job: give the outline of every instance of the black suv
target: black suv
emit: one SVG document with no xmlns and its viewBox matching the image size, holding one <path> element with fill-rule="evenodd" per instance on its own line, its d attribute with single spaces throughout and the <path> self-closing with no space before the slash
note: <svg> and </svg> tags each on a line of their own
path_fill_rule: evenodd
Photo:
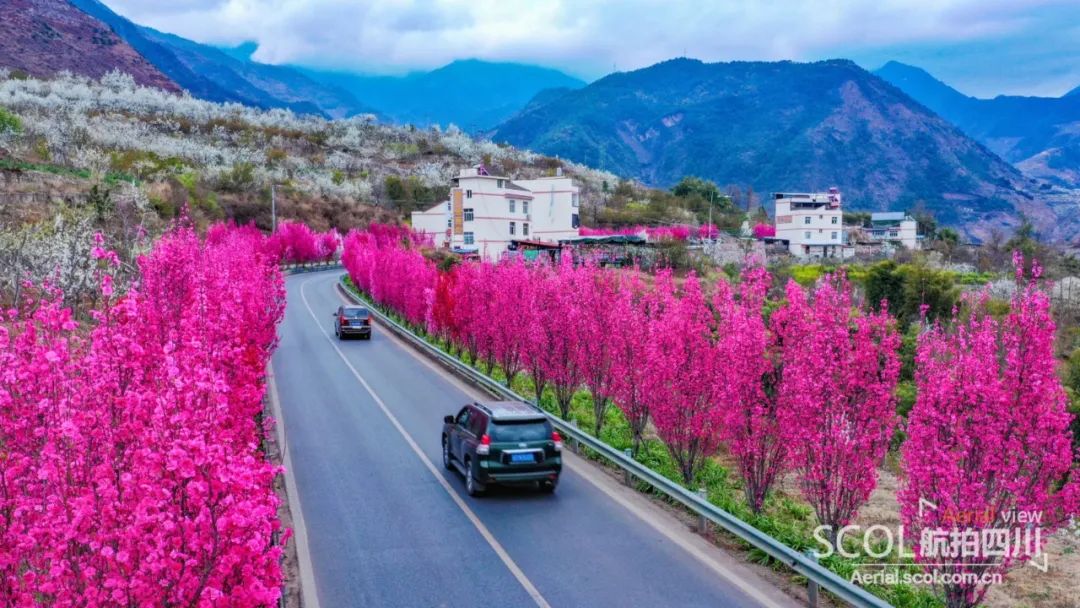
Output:
<svg viewBox="0 0 1080 608">
<path fill-rule="evenodd" d="M 339 340 L 355 335 L 363 339 L 371 339 L 371 315 L 367 308 L 352 306 L 340 306 L 335 313 L 334 331 Z"/>
<path fill-rule="evenodd" d="M 456 468 L 464 475 L 468 494 L 474 496 L 480 494 L 490 484 L 538 484 L 543 491 L 552 492 L 556 488 L 561 470 L 562 441 L 545 414 L 531 405 L 514 401 L 498 402 L 476 402 L 464 406 L 456 416 L 449 415 L 444 418 L 442 437 L 443 464 L 448 469 Z"/>
</svg>

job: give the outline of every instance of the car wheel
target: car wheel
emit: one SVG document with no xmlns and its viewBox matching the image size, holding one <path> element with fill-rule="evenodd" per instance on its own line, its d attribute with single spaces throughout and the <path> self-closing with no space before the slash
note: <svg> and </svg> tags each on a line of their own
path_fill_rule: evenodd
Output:
<svg viewBox="0 0 1080 608">
<path fill-rule="evenodd" d="M 451 457 L 450 452 L 448 441 L 445 435 L 442 439 L 442 454 L 444 467 L 449 470 L 452 469 Z"/>
<path fill-rule="evenodd" d="M 470 460 L 466 459 L 464 464 L 465 470 L 466 491 L 469 496 L 478 496 L 482 494 L 484 489 L 482 485 L 477 482 L 474 477 Z"/>
<path fill-rule="evenodd" d="M 540 488 L 542 492 L 547 493 L 554 493 L 557 486 L 557 480 L 553 481 L 547 481 L 541 482 Z"/>
</svg>

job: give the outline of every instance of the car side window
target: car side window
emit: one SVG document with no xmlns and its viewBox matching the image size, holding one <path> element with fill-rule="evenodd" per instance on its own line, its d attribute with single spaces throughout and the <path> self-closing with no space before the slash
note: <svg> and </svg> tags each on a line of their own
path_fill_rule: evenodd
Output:
<svg viewBox="0 0 1080 608">
<path fill-rule="evenodd" d="M 467 429 L 470 414 L 470 410 L 468 407 L 464 407 L 459 413 L 457 417 L 456 422 L 458 426 Z"/>
<path fill-rule="evenodd" d="M 487 416 L 480 412 L 476 412 L 471 415 L 469 423 L 471 433 L 478 437 L 482 436 L 486 431 L 487 423 Z"/>
</svg>

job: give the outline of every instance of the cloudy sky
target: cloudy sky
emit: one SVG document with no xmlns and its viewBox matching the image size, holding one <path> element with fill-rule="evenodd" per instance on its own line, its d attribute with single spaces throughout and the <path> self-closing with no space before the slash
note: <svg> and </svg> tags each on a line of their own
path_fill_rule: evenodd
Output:
<svg viewBox="0 0 1080 608">
<path fill-rule="evenodd" d="M 110 7 L 138 23 L 206 43 L 229 46 L 252 40 L 259 44 L 255 60 L 390 74 L 437 67 L 456 59 L 471 58 L 532 63 L 558 68 L 590 81 L 614 70 L 631 70 L 676 56 L 689 56 L 708 61 L 849 58 L 872 70 L 891 58 L 917 65 L 966 93 L 982 97 L 1000 94 L 1057 95 L 1080 85 L 1080 0 L 392 0 L 103 0 Z"/>
</svg>

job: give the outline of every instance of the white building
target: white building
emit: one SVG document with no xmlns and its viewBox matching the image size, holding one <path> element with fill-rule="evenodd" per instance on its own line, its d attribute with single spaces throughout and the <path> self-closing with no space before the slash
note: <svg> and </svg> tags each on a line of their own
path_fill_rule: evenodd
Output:
<svg viewBox="0 0 1080 608">
<path fill-rule="evenodd" d="M 412 229 L 435 235 L 435 245 L 461 253 L 476 253 L 490 260 L 499 259 L 510 247 L 512 241 L 526 240 L 552 242 L 578 236 L 580 191 L 571 178 L 563 176 L 560 169 L 556 176 L 529 180 L 512 180 L 506 177 L 489 175 L 482 165 L 463 170 L 452 181 L 449 200 L 424 211 L 412 213 Z"/>
<path fill-rule="evenodd" d="M 786 243 L 790 252 L 797 257 L 847 257 L 853 253 L 853 249 L 846 246 L 842 215 L 841 196 L 837 188 L 831 188 L 825 193 L 775 193 L 775 220 L 776 232 L 775 239 Z"/>
<path fill-rule="evenodd" d="M 871 216 L 870 227 L 865 230 L 867 237 L 871 242 L 880 243 L 899 244 L 910 250 L 916 250 L 921 248 L 921 243 L 917 231 L 917 220 L 902 212 L 873 212 Z"/>
</svg>

